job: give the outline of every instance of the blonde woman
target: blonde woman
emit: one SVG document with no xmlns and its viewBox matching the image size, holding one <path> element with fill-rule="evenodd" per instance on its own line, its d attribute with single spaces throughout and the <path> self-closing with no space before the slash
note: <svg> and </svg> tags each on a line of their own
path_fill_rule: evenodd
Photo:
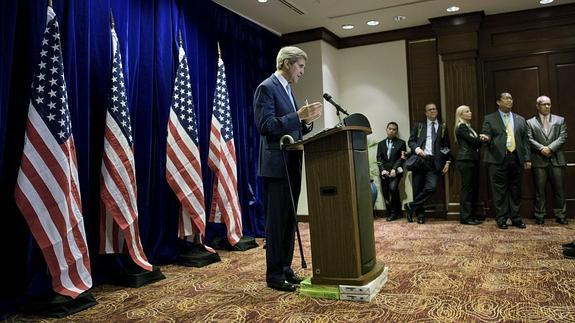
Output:
<svg viewBox="0 0 575 323">
<path fill-rule="evenodd" d="M 468 225 L 476 225 L 482 223 L 476 217 L 476 205 L 478 197 L 479 179 L 479 150 L 483 142 L 487 141 L 489 137 L 477 133 L 471 126 L 472 113 L 469 106 L 463 105 L 456 109 L 454 132 L 456 141 L 459 146 L 459 150 L 456 159 L 456 166 L 459 171 L 461 176 L 460 203 L 460 223 Z"/>
</svg>

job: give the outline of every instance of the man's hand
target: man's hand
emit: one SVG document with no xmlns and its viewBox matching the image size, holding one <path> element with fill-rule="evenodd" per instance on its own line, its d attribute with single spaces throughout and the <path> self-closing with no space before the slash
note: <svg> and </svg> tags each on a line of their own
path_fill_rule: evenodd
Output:
<svg viewBox="0 0 575 323">
<path fill-rule="evenodd" d="M 553 152 L 549 147 L 545 146 L 543 147 L 542 147 L 540 151 L 545 157 L 549 157 L 551 156 Z"/>
<path fill-rule="evenodd" d="M 442 175 L 445 175 L 449 170 L 450 163 L 448 161 L 444 166 L 442 170 Z"/>
<path fill-rule="evenodd" d="M 303 105 L 297 112 L 298 115 L 300 120 L 303 120 L 306 124 L 310 124 L 317 119 L 322 115 L 323 108 L 323 104 L 320 102 L 314 102 L 314 103 Z"/>
<path fill-rule="evenodd" d="M 395 169 L 392 169 L 389 174 L 389 177 L 396 177 L 396 173 Z"/>
<path fill-rule="evenodd" d="M 415 150 L 415 153 L 421 157 L 424 158 L 426 155 L 424 151 L 424 150 L 419 147 L 418 146 Z"/>
<path fill-rule="evenodd" d="M 382 170 L 381 174 L 382 176 L 386 176 L 390 174 L 389 173 L 387 170 Z"/>
<path fill-rule="evenodd" d="M 525 163 L 524 161 L 524 169 L 527 170 L 531 169 L 532 165 L 530 161 L 526 161 Z"/>
<path fill-rule="evenodd" d="M 484 134 L 480 134 L 479 137 L 482 142 L 487 142 L 491 139 L 490 138 L 488 135 Z"/>
</svg>

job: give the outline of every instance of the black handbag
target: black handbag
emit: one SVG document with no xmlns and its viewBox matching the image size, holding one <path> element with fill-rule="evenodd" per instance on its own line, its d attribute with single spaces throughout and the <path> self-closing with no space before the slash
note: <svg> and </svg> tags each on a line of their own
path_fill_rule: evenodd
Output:
<svg viewBox="0 0 575 323">
<path fill-rule="evenodd" d="M 425 166 L 424 160 L 419 155 L 415 154 L 411 154 L 407 159 L 404 164 L 404 166 L 407 170 L 412 171 L 416 171 L 423 170 Z"/>
</svg>

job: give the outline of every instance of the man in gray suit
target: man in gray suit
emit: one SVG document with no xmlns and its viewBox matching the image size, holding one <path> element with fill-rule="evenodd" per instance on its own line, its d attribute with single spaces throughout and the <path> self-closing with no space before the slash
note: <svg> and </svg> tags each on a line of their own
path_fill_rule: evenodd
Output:
<svg viewBox="0 0 575 323">
<path fill-rule="evenodd" d="M 536 192 L 535 197 L 535 215 L 537 224 L 543 224 L 546 211 L 546 197 L 545 190 L 548 178 L 553 188 L 553 208 L 556 222 L 565 225 L 569 223 L 566 219 L 566 205 L 564 193 L 564 184 L 563 180 L 565 172 L 566 162 L 562 148 L 567 138 L 567 129 L 565 121 L 563 117 L 551 114 L 551 101 L 549 97 L 545 96 L 541 96 L 537 98 L 536 103 L 538 114 L 527 121 L 528 127 L 528 134 L 531 148 L 532 164 Z"/>
<path fill-rule="evenodd" d="M 510 217 L 513 226 L 520 228 L 527 228 L 520 215 L 519 210 L 521 197 L 522 177 L 521 168 L 527 169 L 531 168 L 529 144 L 527 130 L 527 125 L 525 119 L 517 114 L 511 112 L 513 101 L 511 94 L 504 92 L 498 94 L 496 102 L 499 108 L 496 112 L 486 115 L 481 132 L 489 137 L 484 160 L 488 165 L 489 175 L 493 202 L 497 224 L 500 229 L 508 229 L 507 221 Z"/>
</svg>

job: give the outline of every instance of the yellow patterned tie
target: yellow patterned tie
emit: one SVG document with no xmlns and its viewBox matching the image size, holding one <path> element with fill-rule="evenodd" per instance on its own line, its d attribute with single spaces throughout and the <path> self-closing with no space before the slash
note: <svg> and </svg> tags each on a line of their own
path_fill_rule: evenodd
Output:
<svg viewBox="0 0 575 323">
<path fill-rule="evenodd" d="M 515 150 L 516 146 L 514 135 L 514 132 L 510 121 L 510 117 L 508 113 L 504 114 L 505 120 L 506 131 L 507 135 L 507 139 L 506 146 L 508 151 L 512 152 Z"/>
</svg>

